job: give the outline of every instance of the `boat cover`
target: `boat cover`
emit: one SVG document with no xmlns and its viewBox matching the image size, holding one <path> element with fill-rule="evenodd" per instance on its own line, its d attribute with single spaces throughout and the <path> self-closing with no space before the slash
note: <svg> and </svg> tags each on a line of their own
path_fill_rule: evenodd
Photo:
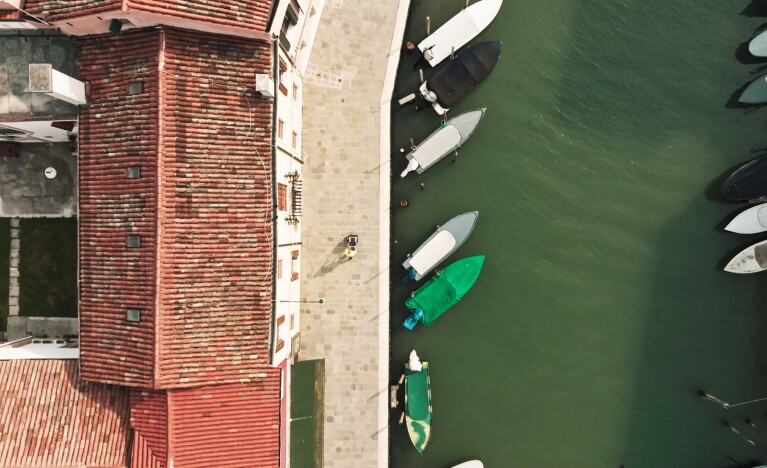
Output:
<svg viewBox="0 0 767 468">
<path fill-rule="evenodd" d="M 405 305 L 410 309 L 422 308 L 424 312 L 422 323 L 425 327 L 429 325 L 455 304 L 471 289 L 479 275 L 484 261 L 484 255 L 463 258 L 449 265 L 433 277 L 414 293 L 413 297 L 407 298 Z"/>
<path fill-rule="evenodd" d="M 767 57 L 767 31 L 761 33 L 753 39 L 750 42 L 748 47 L 751 54 L 757 57 Z"/>
<path fill-rule="evenodd" d="M 451 107 L 460 101 L 467 93 L 473 89 L 490 74 L 499 59 L 501 48 L 501 41 L 486 41 L 475 44 L 459 54 L 443 68 L 430 78 L 426 83 L 426 87 L 435 94 L 439 105 L 446 109 Z"/>
<path fill-rule="evenodd" d="M 409 435 L 413 444 L 420 454 L 422 453 L 429 441 L 431 429 L 431 418 L 432 414 L 431 401 L 431 395 L 429 375 L 429 367 L 428 362 L 423 362 L 421 371 L 416 372 L 410 371 L 406 371 L 406 380 L 405 401 L 407 421 L 407 427 Z"/>
<path fill-rule="evenodd" d="M 729 177 L 725 181 L 722 186 L 720 192 L 723 199 L 730 201 L 744 201 L 758 199 L 767 196 L 767 153 L 745 164 L 738 169 Z"/>
<path fill-rule="evenodd" d="M 451 251 L 456 246 L 456 241 L 454 237 L 450 232 L 444 230 L 437 233 L 431 241 L 409 259 L 409 265 L 422 275 L 429 271 Z"/>
<path fill-rule="evenodd" d="M 421 167 L 429 167 L 460 144 L 461 140 L 461 134 L 457 128 L 449 125 L 439 128 L 439 131 L 423 142 L 412 154 L 412 158 L 416 160 Z"/>
<path fill-rule="evenodd" d="M 767 244 L 762 243 L 755 246 L 754 251 L 754 257 L 758 265 L 763 269 L 767 269 Z"/>
</svg>

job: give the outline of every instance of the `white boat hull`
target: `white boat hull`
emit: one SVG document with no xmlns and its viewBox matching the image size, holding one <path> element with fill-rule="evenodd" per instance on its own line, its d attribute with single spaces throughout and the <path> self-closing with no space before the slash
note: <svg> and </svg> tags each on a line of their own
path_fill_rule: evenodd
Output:
<svg viewBox="0 0 767 468">
<path fill-rule="evenodd" d="M 453 468 L 484 468 L 484 466 L 482 462 L 478 460 L 472 460 L 454 466 Z"/>
<path fill-rule="evenodd" d="M 751 54 L 757 57 L 767 57 L 767 30 L 758 35 L 750 41 L 748 47 Z"/>
<path fill-rule="evenodd" d="M 735 256 L 726 266 L 724 270 L 728 272 L 742 274 L 756 273 L 767 269 L 767 239 L 748 247 Z"/>
<path fill-rule="evenodd" d="M 408 272 L 412 268 L 415 274 L 413 278 L 418 281 L 431 271 L 460 247 L 472 232 L 478 217 L 478 211 L 461 214 L 451 219 L 440 227 L 405 260 L 402 265 Z"/>
<path fill-rule="evenodd" d="M 739 214 L 724 228 L 728 231 L 741 234 L 753 234 L 767 231 L 767 202 L 750 207 Z"/>
<path fill-rule="evenodd" d="M 482 0 L 462 10 L 433 33 L 424 39 L 418 46 L 421 52 L 430 51 L 424 56 L 433 68 L 475 37 L 491 23 L 501 8 L 502 0 Z"/>
</svg>

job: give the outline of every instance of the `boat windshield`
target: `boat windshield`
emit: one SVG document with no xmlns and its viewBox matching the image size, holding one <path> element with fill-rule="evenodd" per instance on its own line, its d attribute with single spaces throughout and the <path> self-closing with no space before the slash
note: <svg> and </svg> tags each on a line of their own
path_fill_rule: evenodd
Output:
<svg viewBox="0 0 767 468">
<path fill-rule="evenodd" d="M 450 232 L 442 230 L 438 233 L 422 248 L 409 259 L 410 266 L 414 268 L 419 274 L 424 274 L 429 271 L 449 254 L 456 245 L 456 240 Z"/>
</svg>

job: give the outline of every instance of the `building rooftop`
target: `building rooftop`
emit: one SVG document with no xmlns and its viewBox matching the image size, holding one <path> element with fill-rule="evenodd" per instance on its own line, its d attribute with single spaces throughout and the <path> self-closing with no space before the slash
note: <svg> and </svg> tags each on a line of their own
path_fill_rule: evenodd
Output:
<svg viewBox="0 0 767 468">
<path fill-rule="evenodd" d="M 76 360 L 20 360 L 16 361 L 0 361 L 0 428 L 0 467 L 38 467 L 77 468 L 88 467 L 111 468 L 126 467 L 129 414 L 128 389 L 107 385 L 83 382 L 80 377 Z"/>
<path fill-rule="evenodd" d="M 91 105 L 80 112 L 80 188 L 81 355 L 84 378 L 94 381 L 160 389 L 260 380 L 268 366 L 272 289 L 271 101 L 252 95 L 256 73 L 270 73 L 270 44 L 260 41 L 167 28 L 126 32 L 121 35 L 93 37 L 82 40 L 78 57 L 82 78 L 91 84 Z"/>
</svg>

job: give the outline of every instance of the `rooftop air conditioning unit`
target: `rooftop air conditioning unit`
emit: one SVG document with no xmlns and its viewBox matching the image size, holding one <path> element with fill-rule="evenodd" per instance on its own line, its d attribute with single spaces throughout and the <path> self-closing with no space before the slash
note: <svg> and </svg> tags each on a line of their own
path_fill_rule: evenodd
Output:
<svg viewBox="0 0 767 468">
<path fill-rule="evenodd" d="M 256 91 L 260 93 L 265 97 L 274 97 L 274 82 L 270 74 L 256 74 Z"/>
<path fill-rule="evenodd" d="M 79 105 L 87 104 L 85 89 L 85 83 L 53 69 L 51 64 L 29 64 L 29 91 L 44 93 L 72 104 Z"/>
</svg>

